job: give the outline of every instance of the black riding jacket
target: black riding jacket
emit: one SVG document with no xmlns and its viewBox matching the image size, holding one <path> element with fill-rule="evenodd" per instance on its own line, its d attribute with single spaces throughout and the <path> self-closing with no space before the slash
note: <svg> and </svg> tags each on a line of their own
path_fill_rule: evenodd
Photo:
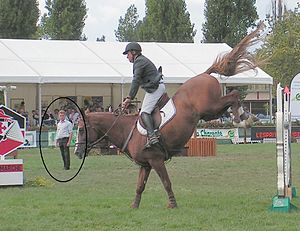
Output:
<svg viewBox="0 0 300 231">
<path fill-rule="evenodd" d="M 148 58 L 141 54 L 135 58 L 133 65 L 133 79 L 131 85 L 131 87 L 129 93 L 129 98 L 134 99 L 138 91 L 139 87 L 143 88 L 146 92 L 151 93 L 155 91 L 158 88 L 159 82 L 162 76 L 158 71 L 155 66 Z"/>
</svg>

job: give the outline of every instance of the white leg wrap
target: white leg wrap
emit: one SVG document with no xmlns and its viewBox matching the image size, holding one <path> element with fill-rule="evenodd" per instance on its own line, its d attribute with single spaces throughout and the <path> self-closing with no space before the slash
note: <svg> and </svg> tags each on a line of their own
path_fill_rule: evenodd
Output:
<svg viewBox="0 0 300 231">
<path fill-rule="evenodd" d="M 238 111 L 238 115 L 241 116 L 244 112 L 243 107 L 239 107 Z"/>
</svg>

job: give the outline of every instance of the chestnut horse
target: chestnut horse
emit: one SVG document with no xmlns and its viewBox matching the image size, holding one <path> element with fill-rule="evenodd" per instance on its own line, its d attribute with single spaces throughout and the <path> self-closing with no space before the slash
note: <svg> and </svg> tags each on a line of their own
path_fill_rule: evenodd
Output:
<svg viewBox="0 0 300 231">
<path fill-rule="evenodd" d="M 77 154 L 82 155 L 87 150 L 85 146 L 87 142 L 89 147 L 98 140 L 106 137 L 115 145 L 119 148 L 123 148 L 124 152 L 134 161 L 140 165 L 135 198 L 131 206 L 133 208 L 138 208 L 141 200 L 141 196 L 152 168 L 156 171 L 168 195 L 168 208 L 175 208 L 177 205 L 168 174 L 165 165 L 166 153 L 168 153 L 168 158 L 181 151 L 193 133 L 197 124 L 199 119 L 210 120 L 218 118 L 231 106 L 235 122 L 240 122 L 241 118 L 239 112 L 240 104 L 238 91 L 234 91 L 222 97 L 221 92 L 220 84 L 216 78 L 209 74 L 216 73 L 226 76 L 231 76 L 244 71 L 256 68 L 255 60 L 247 51 L 248 47 L 258 40 L 257 36 L 260 30 L 260 26 L 257 29 L 245 37 L 232 51 L 225 55 L 216 59 L 212 66 L 205 72 L 190 79 L 180 86 L 176 93 L 172 98 L 176 109 L 176 114 L 173 119 L 160 129 L 160 138 L 163 142 L 163 148 L 156 147 L 145 149 L 146 136 L 140 134 L 136 127 L 137 115 L 117 115 L 113 113 L 98 112 L 90 113 L 85 116 L 87 135 L 83 126 L 79 127 L 76 150 Z"/>
</svg>

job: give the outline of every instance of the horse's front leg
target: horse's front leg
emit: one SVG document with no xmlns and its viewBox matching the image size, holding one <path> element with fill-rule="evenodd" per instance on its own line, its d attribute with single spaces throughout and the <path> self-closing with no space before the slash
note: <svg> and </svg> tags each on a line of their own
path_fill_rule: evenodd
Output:
<svg viewBox="0 0 300 231">
<path fill-rule="evenodd" d="M 233 121 L 236 123 L 240 123 L 241 119 L 246 119 L 240 117 L 243 113 L 243 109 L 241 106 L 239 98 L 240 98 L 239 92 L 237 90 L 233 90 L 233 91 L 226 95 L 220 98 L 220 100 L 215 104 L 214 105 L 214 110 L 216 115 L 220 116 L 226 111 L 228 107 L 231 107 L 233 115 Z"/>
<path fill-rule="evenodd" d="M 147 183 L 148 178 L 151 171 L 151 167 L 145 167 L 141 166 L 140 169 L 138 177 L 136 192 L 136 195 L 134 200 L 131 206 L 133 208 L 138 208 L 141 200 L 141 196 L 143 191 L 144 191 L 146 183 Z"/>
<path fill-rule="evenodd" d="M 156 171 L 160 178 L 167 193 L 169 201 L 168 206 L 168 208 L 176 208 L 177 206 L 176 200 L 174 194 L 172 190 L 171 182 L 168 175 L 163 159 L 159 160 L 152 160 L 150 163 L 154 170 Z"/>
</svg>

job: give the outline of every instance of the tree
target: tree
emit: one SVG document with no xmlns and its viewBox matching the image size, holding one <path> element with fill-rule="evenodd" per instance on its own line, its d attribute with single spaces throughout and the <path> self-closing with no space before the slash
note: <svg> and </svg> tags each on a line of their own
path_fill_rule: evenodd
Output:
<svg viewBox="0 0 300 231">
<path fill-rule="evenodd" d="M 0 38 L 23 39 L 30 39 L 34 38 L 37 30 L 37 23 L 39 16 L 38 2 L 35 0 L 0 0 Z"/>
<path fill-rule="evenodd" d="M 41 36 L 45 38 L 55 39 L 60 40 L 79 40 L 83 39 L 82 32 L 83 28 L 85 24 L 85 20 L 87 16 L 87 11 L 86 4 L 84 0 L 47 0 L 45 7 L 49 12 L 44 14 L 41 20 Z"/>
<path fill-rule="evenodd" d="M 266 14 L 266 17 L 265 22 L 269 31 L 269 33 L 271 33 L 277 21 L 279 21 L 283 19 L 284 15 L 287 11 L 287 9 L 286 5 L 283 0 L 271 0 L 272 9 L 271 9 L 270 13 Z"/>
<path fill-rule="evenodd" d="M 117 39 L 117 41 L 123 42 L 130 41 L 138 41 L 137 28 L 139 22 L 138 17 L 139 19 L 139 15 L 137 13 L 137 9 L 134 4 L 128 8 L 126 13 L 124 17 L 125 18 L 121 17 L 120 16 L 118 28 L 119 29 L 115 30 L 115 35 Z"/>
<path fill-rule="evenodd" d="M 289 11 L 284 14 L 282 20 L 278 20 L 275 24 L 271 33 L 266 37 L 265 42 L 261 49 L 257 50 L 257 55 L 259 59 L 266 60 L 266 63 L 263 69 L 274 78 L 275 81 L 279 82 L 283 85 L 290 85 L 290 82 L 293 77 L 300 72 L 300 48 L 299 44 L 300 38 L 300 3 L 294 11 Z"/>
<path fill-rule="evenodd" d="M 170 42 L 193 42 L 193 39 L 196 33 L 194 29 L 194 24 L 191 24 L 190 15 L 187 10 L 185 0 L 146 0 L 146 15 L 140 26 L 139 24 L 138 30 L 139 38 L 143 41 Z"/>
<path fill-rule="evenodd" d="M 204 24 L 202 29 L 204 38 L 202 42 L 210 42 L 217 43 L 222 42 L 226 43 L 232 47 L 234 47 L 241 39 L 247 35 L 247 31 L 249 27 L 254 26 L 255 20 L 259 19 L 258 18 L 255 5 L 255 0 L 206 0 L 204 13 L 206 20 Z"/>
<path fill-rule="evenodd" d="M 132 4 L 128 9 L 124 18 L 120 17 L 118 29 L 114 32 L 118 41 L 145 41 L 168 42 L 193 42 L 193 38 L 197 32 L 193 30 L 195 25 L 190 23 L 190 16 L 186 8 L 185 0 L 146 0 L 146 15 L 143 20 L 139 20 L 136 7 Z"/>
<path fill-rule="evenodd" d="M 103 35 L 99 38 L 98 36 L 96 40 L 98 42 L 105 42 L 105 38 L 106 39 L 104 35 Z"/>
</svg>

